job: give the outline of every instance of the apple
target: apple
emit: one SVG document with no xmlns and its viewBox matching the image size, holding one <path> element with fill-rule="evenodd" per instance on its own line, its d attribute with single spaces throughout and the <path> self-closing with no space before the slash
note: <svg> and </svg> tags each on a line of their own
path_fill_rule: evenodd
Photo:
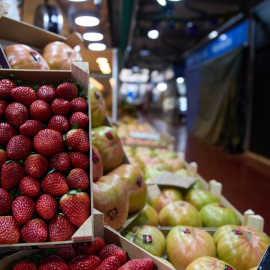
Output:
<svg viewBox="0 0 270 270">
<path fill-rule="evenodd" d="M 108 175 L 116 175 L 125 183 L 128 190 L 129 202 L 129 214 L 136 212 L 142 209 L 145 205 L 147 201 L 147 187 L 139 171 L 133 166 L 129 164 L 121 164 L 121 165 L 109 172 Z"/>
<path fill-rule="evenodd" d="M 124 153 L 122 146 L 121 141 L 116 132 L 112 127 L 108 126 L 100 126 L 98 127 L 92 128 L 91 132 L 92 140 L 92 145 L 94 145 L 98 150 L 101 156 L 103 164 L 103 168 L 104 172 L 105 173 L 115 168 L 120 165 L 123 159 Z"/>
<path fill-rule="evenodd" d="M 163 173 L 165 171 L 169 171 L 169 166 L 168 166 L 163 163 L 158 163 L 156 164 L 149 164 L 145 166 L 144 170 L 145 172 L 144 176 L 146 180 L 155 178 L 156 177 Z"/>
<path fill-rule="evenodd" d="M 161 257 L 155 256 L 158 260 L 162 261 L 163 263 L 167 265 L 172 269 L 176 269 L 169 261 Z"/>
<path fill-rule="evenodd" d="M 156 198 L 149 201 L 148 203 L 159 213 L 163 207 L 172 202 L 175 201 L 183 200 L 183 197 L 180 191 L 176 188 L 172 188 L 168 187 L 169 188 L 163 188 L 160 195 Z"/>
<path fill-rule="evenodd" d="M 185 197 L 185 200 L 193 205 L 199 210 L 204 206 L 210 203 L 214 203 L 215 202 L 219 203 L 220 202 L 219 198 L 215 195 L 207 191 L 200 189 L 192 189 L 194 190 L 190 190 Z"/>
<path fill-rule="evenodd" d="M 169 261 L 173 264 L 176 269 L 181 270 L 185 270 L 188 265 L 196 259 L 203 256 L 209 256 L 216 257 L 216 248 L 215 243 L 211 235 L 207 231 L 197 228 L 189 226 L 182 226 L 178 225 L 180 226 L 176 226 L 170 230 L 166 238 L 166 250 L 168 257 Z M 201 268 L 197 268 L 198 270 Z"/>
<path fill-rule="evenodd" d="M 97 149 L 93 144 L 92 146 L 92 166 L 93 178 L 93 182 L 96 182 L 103 174 L 103 163 L 100 155 Z"/>
<path fill-rule="evenodd" d="M 159 214 L 159 219 L 161 227 L 162 226 L 171 226 L 184 225 L 188 226 L 201 227 L 202 225 L 202 220 L 198 210 L 192 205 L 190 203 L 183 201 L 176 201 L 170 203 L 164 207 L 162 209 Z"/>
<path fill-rule="evenodd" d="M 128 200 L 128 192 L 127 188 L 125 184 L 118 176 L 114 175 L 104 175 L 97 180 L 93 185 L 93 205 L 95 209 L 103 213 L 104 213 L 104 223 L 116 230 L 120 229 L 126 221 L 128 216 L 129 201 Z"/>
<path fill-rule="evenodd" d="M 172 172 L 185 168 L 185 164 L 184 161 L 178 158 L 172 159 L 174 158 L 169 158 L 171 159 L 167 159 L 163 160 L 165 164 L 169 166 L 171 171 L 174 171 Z"/>
<path fill-rule="evenodd" d="M 200 214 L 202 218 L 203 224 L 206 227 L 218 227 L 229 224 L 234 225 L 239 225 L 240 223 L 239 219 L 236 213 L 230 208 L 223 205 L 219 203 L 211 203 L 202 207 L 200 211 Z"/>
<path fill-rule="evenodd" d="M 90 98 L 91 118 L 91 127 L 94 127 L 101 126 L 105 119 L 106 115 L 106 108 L 105 101 L 102 95 L 98 89 L 92 86 L 90 88 Z"/>
</svg>

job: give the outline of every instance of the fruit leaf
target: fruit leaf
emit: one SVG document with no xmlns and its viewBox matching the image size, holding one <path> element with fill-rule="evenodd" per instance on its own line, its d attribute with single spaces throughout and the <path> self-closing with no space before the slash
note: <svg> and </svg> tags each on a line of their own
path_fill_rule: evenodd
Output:
<svg viewBox="0 0 270 270">
<path fill-rule="evenodd" d="M 40 266 L 39 265 L 41 262 L 41 255 L 37 253 L 38 254 L 33 254 L 30 258 L 29 256 L 29 261 L 32 261 L 36 266 Z"/>
<path fill-rule="evenodd" d="M 13 187 L 15 188 L 11 189 L 9 193 L 12 199 L 13 200 L 23 194 L 22 191 L 21 193 L 18 187 Z"/>
<path fill-rule="evenodd" d="M 47 125 L 43 123 L 42 126 L 43 124 L 44 129 L 48 129 L 48 126 Z"/>
<path fill-rule="evenodd" d="M 34 87 L 33 85 L 33 88 L 36 92 L 40 86 L 39 85 L 35 85 Z"/>
<path fill-rule="evenodd" d="M 83 92 L 79 92 L 78 96 L 83 98 L 87 100 L 87 97 L 85 93 Z"/>
<path fill-rule="evenodd" d="M 71 190 L 66 194 L 74 195 L 72 194 L 77 194 L 77 193 L 82 191 L 79 189 L 77 190 Z"/>
<path fill-rule="evenodd" d="M 78 123 L 76 122 L 72 127 L 72 131 L 74 129 L 78 129 Z"/>
<path fill-rule="evenodd" d="M 47 173 L 47 175 L 51 174 L 57 170 L 54 168 L 52 170 Z"/>
</svg>

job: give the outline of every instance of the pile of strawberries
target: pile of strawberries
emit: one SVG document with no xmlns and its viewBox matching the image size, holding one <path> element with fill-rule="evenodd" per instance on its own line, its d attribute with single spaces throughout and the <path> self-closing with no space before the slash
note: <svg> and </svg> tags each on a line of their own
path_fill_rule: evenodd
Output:
<svg viewBox="0 0 270 270">
<path fill-rule="evenodd" d="M 90 216 L 89 177 L 89 136 L 87 131 L 89 123 L 88 112 L 88 104 L 86 99 L 79 96 L 81 87 L 72 82 L 64 82 L 54 87 L 50 85 L 44 85 L 37 87 L 37 91 L 28 86 L 19 86 L 13 81 L 9 79 L 0 79 L 0 167 L 1 171 L 0 178 L 0 244 L 13 244 L 19 242 L 26 242 L 31 243 L 49 241 L 64 241 L 70 238 L 74 233 L 86 220 Z"/>
<path fill-rule="evenodd" d="M 71 247 L 59 248 L 56 250 L 54 254 L 49 254 L 44 256 L 40 256 L 38 260 L 33 259 L 35 255 L 31 258 L 24 259 L 16 263 L 12 270 L 48 270 L 52 269 L 63 270 L 118 270 L 116 269 L 125 270 L 150 270 L 154 268 L 154 263 L 151 258 L 147 258 L 127 260 L 126 252 L 120 247 L 114 244 L 106 244 L 104 240 L 100 237 L 96 236 L 92 245 L 91 243 L 79 246 L 76 248 Z"/>
</svg>

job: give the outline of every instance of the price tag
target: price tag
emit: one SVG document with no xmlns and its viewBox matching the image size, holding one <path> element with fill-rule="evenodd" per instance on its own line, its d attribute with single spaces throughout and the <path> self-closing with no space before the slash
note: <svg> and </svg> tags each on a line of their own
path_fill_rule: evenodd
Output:
<svg viewBox="0 0 270 270">
<path fill-rule="evenodd" d="M 196 180 L 196 178 L 192 177 L 182 176 L 184 175 L 178 175 L 168 172 L 163 172 L 163 173 L 156 177 L 152 179 L 147 180 L 147 185 L 153 184 L 167 186 L 172 186 L 186 188 L 186 189 L 190 187 Z"/>
<path fill-rule="evenodd" d="M 0 44 L 0 69 L 10 69 L 10 66 L 7 60 L 3 50 Z"/>
<path fill-rule="evenodd" d="M 130 132 L 130 136 L 134 138 L 142 139 L 151 140 L 160 140 L 160 134 L 156 133 L 146 133 L 134 132 Z"/>
</svg>

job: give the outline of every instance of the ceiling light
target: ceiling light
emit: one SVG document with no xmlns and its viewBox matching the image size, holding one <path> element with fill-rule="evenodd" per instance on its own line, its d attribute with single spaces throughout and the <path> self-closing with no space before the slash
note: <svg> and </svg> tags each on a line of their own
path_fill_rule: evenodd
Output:
<svg viewBox="0 0 270 270">
<path fill-rule="evenodd" d="M 165 83 L 158 83 L 157 85 L 157 89 L 161 91 L 165 91 L 167 88 L 167 84 Z"/>
<path fill-rule="evenodd" d="M 102 51 L 106 49 L 106 45 L 102 43 L 92 43 L 88 45 L 88 47 L 90 50 L 97 51 Z"/>
<path fill-rule="evenodd" d="M 96 61 L 98 64 L 107 63 L 108 61 L 108 59 L 103 57 L 100 57 L 96 59 Z"/>
<path fill-rule="evenodd" d="M 166 0 L 157 0 L 158 3 L 163 6 L 166 6 Z"/>
<path fill-rule="evenodd" d="M 218 32 L 217 31 L 213 31 L 209 33 L 208 37 L 209 39 L 213 39 L 217 37 L 218 36 Z"/>
<path fill-rule="evenodd" d="M 87 32 L 83 34 L 83 38 L 88 41 L 99 41 L 103 39 L 103 34 L 96 32 Z"/>
<path fill-rule="evenodd" d="M 182 77 L 178 77 L 176 80 L 177 83 L 180 84 L 184 83 L 184 78 Z"/>
<path fill-rule="evenodd" d="M 80 26 L 91 27 L 98 25 L 100 21 L 99 22 L 98 16 L 95 11 L 89 10 L 78 10 L 80 11 L 76 11 L 74 15 L 75 19 L 75 23 Z"/>
<path fill-rule="evenodd" d="M 159 35 L 159 34 L 158 30 L 150 30 L 148 33 L 148 37 L 152 39 L 157 39 Z"/>
</svg>

